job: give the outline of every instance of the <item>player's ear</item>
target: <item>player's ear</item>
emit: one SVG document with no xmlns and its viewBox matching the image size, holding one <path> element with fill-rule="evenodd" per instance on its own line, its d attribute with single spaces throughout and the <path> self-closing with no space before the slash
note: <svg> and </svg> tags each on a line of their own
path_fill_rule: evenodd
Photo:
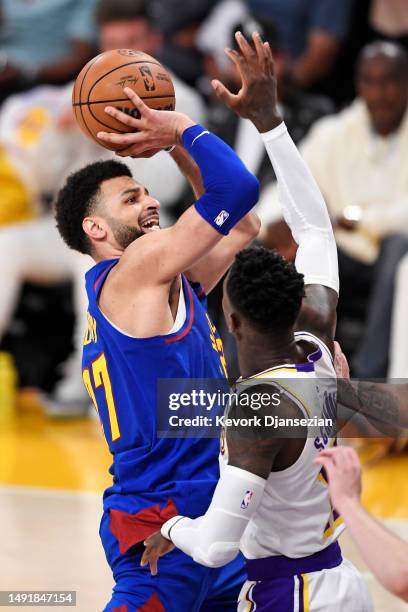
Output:
<svg viewBox="0 0 408 612">
<path fill-rule="evenodd" d="M 92 239 L 98 241 L 102 240 L 107 236 L 107 231 L 103 222 L 99 218 L 95 217 L 85 217 L 82 223 L 82 227 L 87 236 Z"/>
<path fill-rule="evenodd" d="M 240 320 L 239 315 L 233 312 L 231 312 L 229 316 L 229 321 L 227 322 L 230 333 L 235 334 L 240 327 Z"/>
</svg>

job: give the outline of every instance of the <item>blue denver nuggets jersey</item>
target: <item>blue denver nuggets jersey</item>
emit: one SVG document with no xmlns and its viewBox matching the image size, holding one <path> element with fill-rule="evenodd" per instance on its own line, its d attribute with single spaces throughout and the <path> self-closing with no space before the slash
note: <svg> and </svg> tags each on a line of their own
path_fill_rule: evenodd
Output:
<svg viewBox="0 0 408 612">
<path fill-rule="evenodd" d="M 110 471 L 113 477 L 113 485 L 104 492 L 104 511 L 118 510 L 135 513 L 158 504 L 162 506 L 171 500 L 179 514 L 196 517 L 206 511 L 219 476 L 218 465 L 219 442 L 214 439 L 158 439 L 156 433 L 156 408 L 157 378 L 224 378 L 225 364 L 221 342 L 206 313 L 205 297 L 202 291 L 195 291 L 192 285 L 182 276 L 183 289 L 186 305 L 186 320 L 181 329 L 173 334 L 142 339 L 134 338 L 119 331 L 104 316 L 98 306 L 98 294 L 109 272 L 119 260 L 115 259 L 98 263 L 86 274 L 86 287 L 89 301 L 88 328 L 84 341 L 83 362 L 83 376 L 85 385 L 98 410 L 113 461 Z"/>
</svg>

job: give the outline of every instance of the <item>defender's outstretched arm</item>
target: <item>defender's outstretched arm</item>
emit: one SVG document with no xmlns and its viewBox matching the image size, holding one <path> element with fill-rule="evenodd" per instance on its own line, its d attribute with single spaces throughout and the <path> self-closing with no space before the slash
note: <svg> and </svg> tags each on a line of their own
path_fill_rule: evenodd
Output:
<svg viewBox="0 0 408 612">
<path fill-rule="evenodd" d="M 320 337 L 332 348 L 336 316 L 336 309 L 339 286 L 336 244 L 329 216 L 324 200 L 316 183 L 288 133 L 277 106 L 277 94 L 273 60 L 269 45 L 261 40 L 257 32 L 253 36 L 253 47 L 249 44 L 241 34 L 237 32 L 236 39 L 240 52 L 228 50 L 227 54 L 236 65 L 242 77 L 242 89 L 234 96 L 220 83 L 216 80 L 213 85 L 218 96 L 241 117 L 249 118 L 261 134 L 276 175 L 284 216 L 298 245 L 296 260 L 296 269 L 305 275 L 306 294 L 299 321 L 299 327 L 311 331 Z"/>
</svg>

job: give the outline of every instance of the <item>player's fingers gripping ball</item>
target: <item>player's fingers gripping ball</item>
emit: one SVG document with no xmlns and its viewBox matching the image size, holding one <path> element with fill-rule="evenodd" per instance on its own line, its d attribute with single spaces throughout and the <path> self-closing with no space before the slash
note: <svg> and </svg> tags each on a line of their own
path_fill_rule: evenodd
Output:
<svg viewBox="0 0 408 612">
<path fill-rule="evenodd" d="M 123 145 L 102 141 L 96 136 L 100 131 L 121 134 L 129 133 L 132 129 L 106 113 L 104 108 L 111 106 L 135 118 L 139 118 L 140 114 L 134 104 L 123 91 L 125 87 L 132 89 L 146 105 L 153 109 L 160 110 L 175 110 L 175 93 L 171 77 L 165 68 L 154 58 L 140 51 L 129 49 L 119 49 L 100 54 L 85 65 L 76 80 L 73 90 L 72 100 L 75 117 L 84 134 L 106 148 L 117 151 L 123 149 Z"/>
</svg>

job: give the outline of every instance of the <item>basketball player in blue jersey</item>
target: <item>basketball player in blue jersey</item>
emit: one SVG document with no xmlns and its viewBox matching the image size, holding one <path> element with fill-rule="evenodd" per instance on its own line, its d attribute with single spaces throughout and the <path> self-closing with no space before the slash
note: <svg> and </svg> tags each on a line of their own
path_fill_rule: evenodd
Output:
<svg viewBox="0 0 408 612">
<path fill-rule="evenodd" d="M 201 515 L 207 509 L 219 476 L 217 441 L 205 439 L 159 440 L 156 433 L 156 385 L 159 378 L 218 378 L 226 375 L 222 344 L 206 312 L 205 295 L 215 285 L 231 264 L 236 253 L 251 242 L 259 230 L 259 220 L 251 211 L 258 198 L 258 183 L 231 149 L 215 136 L 180 113 L 150 110 L 130 89 L 125 91 L 141 115 L 138 120 L 112 109 L 106 111 L 139 132 L 126 135 L 102 134 L 100 138 L 130 146 L 132 156 L 148 156 L 156 151 L 177 145 L 172 154 L 194 187 L 198 199 L 171 228 L 159 230 L 159 204 L 144 186 L 138 183 L 124 164 L 114 161 L 94 163 L 71 175 L 57 197 L 56 220 L 61 236 L 71 248 L 91 255 L 97 263 L 86 275 L 86 287 L 89 299 L 88 326 L 84 342 L 83 380 L 99 414 L 113 460 L 110 472 L 114 482 L 104 495 L 104 510 L 100 532 L 107 559 L 113 572 L 115 583 L 112 599 L 104 610 L 111 612 L 180 612 L 233 610 L 245 576 L 240 558 L 222 570 L 205 568 L 180 551 L 171 552 L 163 564 L 160 577 L 152 577 L 149 570 L 140 566 L 144 539 L 158 530 L 167 519 L 178 514 Z"/>
<path fill-rule="evenodd" d="M 315 182 L 293 143 L 277 108 L 273 60 L 268 46 L 254 33 L 252 46 L 238 33 L 236 37 L 239 51 L 227 51 L 242 76 L 243 86 L 235 96 L 217 81 L 214 87 L 222 99 L 241 116 L 251 119 L 261 134 L 276 175 L 284 216 L 298 245 L 295 267 L 273 251 L 260 247 L 247 248 L 238 254 L 224 283 L 224 311 L 229 329 L 236 338 L 241 376 L 235 388 L 238 398 L 227 410 L 227 416 L 242 420 L 242 427 L 225 426 L 221 447 L 221 476 L 206 514 L 197 518 L 178 516 L 168 520 L 158 533 L 148 537 L 142 563 L 149 563 L 153 573 L 159 575 L 171 543 L 205 566 L 219 567 L 235 558 L 239 550 L 245 555 L 248 578 L 239 596 L 238 610 L 264 612 L 371 612 L 372 607 L 366 586 L 355 568 L 343 558 L 337 539 L 344 527 L 341 518 L 331 504 L 325 473 L 315 461 L 321 451 L 335 443 L 336 419 L 336 374 L 333 363 L 334 336 L 339 285 L 336 244 L 325 203 Z M 289 436 L 268 427 L 266 418 L 299 419 L 299 424 Z M 308 434 L 308 419 L 322 423 Z M 263 83 L 256 98 L 251 94 L 257 83 Z"/>
</svg>

